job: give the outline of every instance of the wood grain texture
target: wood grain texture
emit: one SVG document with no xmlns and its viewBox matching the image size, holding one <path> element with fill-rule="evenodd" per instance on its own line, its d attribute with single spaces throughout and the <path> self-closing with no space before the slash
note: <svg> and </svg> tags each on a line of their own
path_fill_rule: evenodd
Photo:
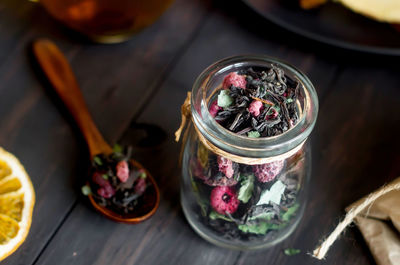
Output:
<svg viewBox="0 0 400 265">
<path fill-rule="evenodd" d="M 92 158 L 97 155 L 102 154 L 108 155 L 112 153 L 112 148 L 105 140 L 94 123 L 88 110 L 80 88 L 76 80 L 75 75 L 63 53 L 54 43 L 48 39 L 38 39 L 33 42 L 32 51 L 44 74 L 52 85 L 53 88 L 65 105 L 74 119 L 87 143 L 91 159 Z"/>
<path fill-rule="evenodd" d="M 336 192 L 345 182 L 338 182 L 336 188 L 327 193 L 325 186 L 323 191 L 314 182 L 311 200 L 307 214 L 299 228 L 291 238 L 274 248 L 258 252 L 244 253 L 222 249 L 208 244 L 192 231 L 182 215 L 179 204 L 179 185 L 180 171 L 177 165 L 179 147 L 171 136 L 179 124 L 179 107 L 197 75 L 209 64 L 222 57 L 240 53 L 266 53 L 288 60 L 305 71 L 313 81 L 319 93 L 323 95 L 320 103 L 326 102 L 332 95 L 330 91 L 337 85 L 337 76 L 339 65 L 319 59 L 309 51 L 296 51 L 279 42 L 274 43 L 264 37 L 256 36 L 245 26 L 216 7 L 216 11 L 212 12 L 197 36 L 167 77 L 159 90 L 136 121 L 141 124 L 154 124 L 164 129 L 169 136 L 167 140 L 149 148 L 136 148 L 137 157 L 151 170 L 159 182 L 162 192 L 160 209 L 152 219 L 138 227 L 133 228 L 116 225 L 107 239 L 107 244 L 101 255 L 96 253 L 96 248 L 88 250 L 80 238 L 74 239 L 69 235 L 83 223 L 89 223 L 86 211 L 74 212 L 53 240 L 59 242 L 66 242 L 70 240 L 76 245 L 65 250 L 65 246 L 55 243 L 49 245 L 48 251 L 44 252 L 38 264 L 51 264 L 61 257 L 66 258 L 75 251 L 83 248 L 87 255 L 75 257 L 74 264 L 107 264 L 112 261 L 122 264 L 191 264 L 259 264 L 268 261 L 268 264 L 319 264 L 305 253 L 312 249 L 323 234 L 323 228 L 329 230 L 342 212 L 344 196 Z M 372 262 L 364 243 L 357 231 L 351 230 L 352 234 L 359 243 L 355 243 L 355 239 L 339 242 L 341 250 L 332 255 L 326 264 L 367 264 Z M 313 210 L 316 204 L 323 201 L 317 198 L 333 195 L 330 212 L 320 213 L 326 208 L 319 203 L 317 211 Z M 286 257 L 282 250 L 287 247 L 302 248 L 302 254 L 296 257 Z M 124 136 L 124 142 L 134 142 L 135 128 L 128 128 Z M 98 234 L 85 233 L 85 238 L 100 248 L 104 245 L 97 242 Z M 314 166 L 316 172 L 326 173 L 326 162 L 320 161 Z M 321 110 L 329 119 L 336 114 L 328 107 Z M 325 142 L 323 137 L 318 136 L 316 131 L 314 138 L 316 147 Z M 326 137 L 335 137 L 335 130 L 328 129 Z M 318 178 L 317 183 L 329 186 L 325 178 Z M 129 253 L 129 246 L 140 246 L 134 248 Z M 330 173 L 330 178 L 335 178 L 335 173 Z M 333 60 L 329 55 L 327 60 Z"/>
<path fill-rule="evenodd" d="M 211 9 L 208 2 L 178 0 L 160 20 L 127 43 L 111 46 L 85 44 L 81 40 L 67 38 L 57 25 L 47 25 L 51 20 L 41 11 L 31 6 L 15 11 L 23 21 L 16 20 L 9 14 L 0 18 L 0 30 L 11 30 L 3 25 L 11 23 L 12 37 L 3 43 L 7 52 L 0 52 L 5 61 L 0 63 L 0 143 L 18 155 L 32 176 L 38 197 L 32 229 L 27 241 L 16 254 L 7 259 L 4 264 L 36 264 L 40 265 L 67 264 L 236 264 L 375 264 L 358 230 L 351 227 L 332 248 L 325 261 L 317 261 L 307 255 L 324 235 L 333 229 L 347 205 L 400 174 L 399 142 L 397 136 L 400 126 L 398 114 L 400 110 L 400 77 L 396 59 L 353 53 L 317 44 L 287 32 L 259 18 L 236 1 L 227 7 L 223 1 L 214 1 Z M 299 227 L 290 238 L 273 248 L 255 252 L 237 252 L 216 247 L 201 239 L 189 226 L 182 214 L 179 202 L 180 169 L 177 162 L 180 146 L 174 142 L 173 133 L 180 123 L 180 106 L 198 74 L 208 65 L 223 57 L 247 53 L 263 53 L 283 59 L 303 70 L 314 83 L 320 98 L 320 111 L 317 124 L 311 138 L 313 145 L 313 172 L 308 207 Z M 86 100 L 97 124 L 108 140 L 134 144 L 135 158 L 151 171 L 161 189 L 161 203 L 159 209 L 150 221 L 133 226 L 114 223 L 97 214 L 82 198 L 78 199 L 74 175 L 81 176 L 85 173 L 86 153 L 71 127 L 47 95 L 27 64 L 24 44 L 36 35 L 48 35 L 55 39 L 71 61 Z M 301 254 L 291 257 L 285 256 L 282 250 L 289 247 L 301 249 Z M 28 18 L 35 18 L 34 26 L 28 27 Z"/>
<path fill-rule="evenodd" d="M 37 199 L 31 231 L 26 241 L 18 251 L 7 259 L 3 264 L 33 264 L 75 206 L 79 195 L 79 179 L 87 173 L 86 168 L 88 156 L 85 145 L 59 101 L 45 89 L 49 85 L 32 69 L 36 66 L 29 60 L 29 49 L 31 41 L 37 37 L 48 37 L 55 40 L 72 64 L 83 93 L 96 122 L 108 141 L 115 142 L 144 103 L 179 52 L 184 47 L 203 18 L 207 5 L 205 1 L 178 1 L 154 24 L 137 35 L 129 42 L 112 46 L 88 43 L 71 34 L 48 16 L 40 6 L 24 0 L 4 1 L 0 4 L 0 29 L 2 34 L 0 44 L 0 111 L 0 144 L 17 155 L 24 164 L 31 177 L 37 193 Z M 187 16 L 176 16 L 185 10 Z"/>
</svg>

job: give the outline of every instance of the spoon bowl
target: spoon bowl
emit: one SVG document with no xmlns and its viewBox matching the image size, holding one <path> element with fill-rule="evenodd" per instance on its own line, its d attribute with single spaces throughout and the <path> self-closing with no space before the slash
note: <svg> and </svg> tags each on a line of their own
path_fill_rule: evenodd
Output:
<svg viewBox="0 0 400 265">
<path fill-rule="evenodd" d="M 74 118 L 82 133 L 87 143 L 92 160 L 96 155 L 103 154 L 107 155 L 113 152 L 111 146 L 106 142 L 93 121 L 85 103 L 74 74 L 66 58 L 58 48 L 52 41 L 45 39 L 39 39 L 33 42 L 33 52 L 47 78 Z M 135 207 L 135 210 L 131 213 L 122 215 L 98 204 L 95 200 L 92 195 L 88 196 L 91 203 L 97 211 L 114 221 L 125 223 L 134 224 L 142 222 L 152 216 L 156 211 L 159 205 L 160 195 L 158 187 L 156 182 L 148 170 L 135 160 L 131 159 L 130 162 L 136 168 L 144 170 L 147 177 L 147 181 L 151 183 L 144 192 L 141 204 Z"/>
<path fill-rule="evenodd" d="M 159 193 L 157 185 L 154 179 L 150 174 L 141 164 L 136 161 L 131 159 L 130 162 L 134 167 L 139 168 L 144 170 L 147 176 L 148 180 L 152 185 L 148 186 L 145 192 L 142 196 L 144 202 L 137 211 L 123 215 L 116 213 L 109 209 L 98 204 L 95 200 L 92 195 L 88 196 L 91 203 L 96 210 L 100 212 L 107 217 L 113 220 L 118 222 L 134 224 L 139 223 L 147 219 L 153 215 L 158 207 L 159 201 Z"/>
</svg>

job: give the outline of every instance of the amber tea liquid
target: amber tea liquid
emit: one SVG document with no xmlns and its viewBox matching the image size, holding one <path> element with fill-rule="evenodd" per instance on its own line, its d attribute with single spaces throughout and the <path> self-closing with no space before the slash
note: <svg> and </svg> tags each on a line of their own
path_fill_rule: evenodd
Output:
<svg viewBox="0 0 400 265">
<path fill-rule="evenodd" d="M 100 42 L 119 42 L 124 40 L 134 33 L 153 23 L 167 8 L 173 0 L 39 0 L 53 17 L 59 20 L 71 28 L 88 36 L 94 40 Z"/>
</svg>

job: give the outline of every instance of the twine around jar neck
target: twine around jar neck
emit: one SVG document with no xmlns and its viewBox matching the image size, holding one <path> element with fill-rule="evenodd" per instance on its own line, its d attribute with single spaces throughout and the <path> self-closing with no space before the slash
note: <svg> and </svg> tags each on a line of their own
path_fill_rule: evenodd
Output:
<svg viewBox="0 0 400 265">
<path fill-rule="evenodd" d="M 279 160 L 283 160 L 293 155 L 299 151 L 302 147 L 307 139 L 306 139 L 294 148 L 286 152 L 276 156 L 263 157 L 259 158 L 240 156 L 227 152 L 219 148 L 212 143 L 207 139 L 204 136 L 199 130 L 195 124 L 194 125 L 195 129 L 198 137 L 201 143 L 209 150 L 214 153 L 218 155 L 229 159 L 237 163 L 245 164 L 250 165 L 256 165 L 270 163 Z M 193 123 L 191 109 L 191 92 L 187 92 L 187 96 L 181 108 L 181 123 L 179 128 L 175 133 L 175 141 L 179 142 L 182 133 L 187 125 L 188 125 L 184 134 L 182 145 L 181 153 L 180 157 L 182 157 L 183 151 L 183 147 L 185 146 L 187 139 L 190 125 Z"/>
</svg>

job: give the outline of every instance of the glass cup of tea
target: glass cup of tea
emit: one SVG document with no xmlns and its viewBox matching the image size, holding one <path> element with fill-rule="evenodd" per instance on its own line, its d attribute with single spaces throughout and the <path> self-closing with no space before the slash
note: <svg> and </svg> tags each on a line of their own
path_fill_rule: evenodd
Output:
<svg viewBox="0 0 400 265">
<path fill-rule="evenodd" d="M 114 43 L 121 42 L 129 38 L 130 36 L 151 24 L 169 7 L 173 0 L 38 0 L 52 16 L 70 28 L 87 36 L 95 42 L 106 43 Z"/>
</svg>

